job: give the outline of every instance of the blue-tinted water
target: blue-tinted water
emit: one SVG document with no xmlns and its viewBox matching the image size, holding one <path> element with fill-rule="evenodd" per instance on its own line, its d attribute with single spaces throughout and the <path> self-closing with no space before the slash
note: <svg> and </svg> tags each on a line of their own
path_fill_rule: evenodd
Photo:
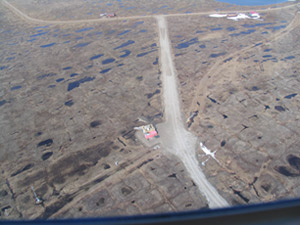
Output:
<svg viewBox="0 0 300 225">
<path fill-rule="evenodd" d="M 38 33 L 30 36 L 31 38 L 34 37 L 41 36 L 48 33 L 48 31 L 40 33 Z"/>
<path fill-rule="evenodd" d="M 1 100 L 0 102 L 0 106 L 3 106 L 6 102 L 6 100 Z"/>
<path fill-rule="evenodd" d="M 138 21 L 131 27 L 135 28 L 139 25 L 140 25 L 144 23 L 144 21 Z"/>
<path fill-rule="evenodd" d="M 274 23 L 257 23 L 255 24 L 246 24 L 242 25 L 243 27 L 248 28 L 260 27 L 261 26 L 271 25 Z"/>
<path fill-rule="evenodd" d="M 137 8 L 133 6 L 125 8 L 127 10 L 131 10 Z"/>
<path fill-rule="evenodd" d="M 186 42 L 178 44 L 176 47 L 178 49 L 187 48 L 191 45 L 195 44 L 199 42 L 198 39 L 199 38 L 194 38 Z"/>
<path fill-rule="evenodd" d="M 227 53 L 225 52 L 220 52 L 222 53 L 217 53 L 209 55 L 211 56 L 209 57 L 214 58 L 225 55 Z"/>
<path fill-rule="evenodd" d="M 245 35 L 253 33 L 257 30 L 254 29 L 250 29 L 247 31 L 243 31 L 239 33 L 235 33 L 229 35 L 231 36 L 234 37 L 241 35 Z"/>
<path fill-rule="evenodd" d="M 34 38 L 26 41 L 31 42 L 32 42 L 38 39 Z"/>
<path fill-rule="evenodd" d="M 266 29 L 271 29 L 273 31 L 279 30 L 284 28 L 287 26 L 285 25 L 280 25 L 280 26 L 266 27 Z"/>
<path fill-rule="evenodd" d="M 34 27 L 34 29 L 48 28 L 50 26 L 48 25 L 44 26 L 42 26 Z"/>
<path fill-rule="evenodd" d="M 55 42 L 52 43 L 44 45 L 39 46 L 42 48 L 50 47 L 56 44 Z"/>
<path fill-rule="evenodd" d="M 137 57 L 142 57 L 146 55 L 155 51 L 158 51 L 156 49 L 146 52 L 138 54 Z"/>
<path fill-rule="evenodd" d="M 112 68 L 106 68 L 108 69 L 104 69 L 101 71 L 99 72 L 102 74 L 109 72 L 111 69 Z"/>
<path fill-rule="evenodd" d="M 102 64 L 108 64 L 113 62 L 116 60 L 113 58 L 109 58 L 104 60 L 103 59 Z"/>
<path fill-rule="evenodd" d="M 84 43 L 80 43 L 74 46 L 74 48 L 83 47 L 84 47 L 90 44 L 91 43 L 88 42 Z"/>
<path fill-rule="evenodd" d="M 37 78 L 37 80 L 41 80 L 45 78 L 52 77 L 58 75 L 55 73 L 46 73 L 48 74 L 39 75 Z"/>
<path fill-rule="evenodd" d="M 227 31 L 235 31 L 237 29 L 234 27 L 229 27 L 225 29 L 227 29 Z"/>
<path fill-rule="evenodd" d="M 73 82 L 69 83 L 68 87 L 68 91 L 72 91 L 71 90 L 80 86 L 80 84 L 87 82 L 93 81 L 95 78 L 96 77 L 85 77 L 81 79 Z"/>
<path fill-rule="evenodd" d="M 74 104 L 73 100 L 68 100 L 70 101 L 67 101 L 66 100 L 65 105 L 70 107 L 71 106 Z"/>
<path fill-rule="evenodd" d="M 215 31 L 222 30 L 222 28 L 220 27 L 216 28 L 212 28 L 211 31 Z"/>
<path fill-rule="evenodd" d="M 239 5 L 247 5 L 251 6 L 258 5 L 265 5 L 281 3 L 288 1 L 286 0 L 218 0 L 216 1 L 227 3 Z"/>
<path fill-rule="evenodd" d="M 223 61 L 225 63 L 230 61 L 234 58 L 231 57 Z"/>
<path fill-rule="evenodd" d="M 128 40 L 128 41 L 113 49 L 116 50 L 122 48 L 135 43 L 136 42 L 132 40 Z"/>
<path fill-rule="evenodd" d="M 15 59 L 15 57 L 10 57 L 6 58 L 6 61 L 9 61 Z"/>
<path fill-rule="evenodd" d="M 16 86 L 15 86 L 10 89 L 12 91 L 17 90 L 22 88 L 22 86 L 20 85 Z"/>
<path fill-rule="evenodd" d="M 94 60 L 99 58 L 103 56 L 103 54 L 100 54 L 96 55 L 90 58 L 90 60 Z"/>
<path fill-rule="evenodd" d="M 73 68 L 69 66 L 64 68 L 62 69 L 64 70 L 68 70 Z"/>
<path fill-rule="evenodd" d="M 88 33 L 88 36 L 97 35 L 101 35 L 103 33 L 99 31 L 97 32 Z"/>
<path fill-rule="evenodd" d="M 56 80 L 56 82 L 60 82 L 64 80 L 64 78 L 60 78 Z"/>
<path fill-rule="evenodd" d="M 296 96 L 298 95 L 295 93 L 293 94 L 291 94 L 287 96 L 284 97 L 287 99 L 291 99 Z"/>
<path fill-rule="evenodd" d="M 131 51 L 129 50 L 122 50 L 124 51 L 120 51 L 125 53 L 119 57 L 124 58 L 130 55 L 131 53 Z"/>
<path fill-rule="evenodd" d="M 294 56 L 288 56 L 284 58 L 284 59 L 288 60 L 293 59 L 296 57 Z"/>
<path fill-rule="evenodd" d="M 121 36 L 125 34 L 130 32 L 132 30 L 126 30 L 118 34 L 118 36 Z"/>
<path fill-rule="evenodd" d="M 93 27 L 87 27 L 89 28 L 85 28 L 74 31 L 77 33 L 79 33 L 87 31 L 94 29 Z"/>
</svg>

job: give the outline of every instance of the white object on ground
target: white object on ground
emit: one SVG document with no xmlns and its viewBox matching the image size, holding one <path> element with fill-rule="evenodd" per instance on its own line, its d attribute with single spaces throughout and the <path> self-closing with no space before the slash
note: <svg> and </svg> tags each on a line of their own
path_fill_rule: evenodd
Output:
<svg viewBox="0 0 300 225">
<path fill-rule="evenodd" d="M 206 146 L 205 147 L 201 141 L 200 143 L 200 147 L 206 155 L 210 156 L 219 163 L 220 162 L 216 159 L 215 155 L 216 151 L 213 152 L 209 150 Z"/>
<path fill-rule="evenodd" d="M 226 14 L 210 14 L 209 17 L 220 18 L 225 17 L 228 15 Z"/>
<path fill-rule="evenodd" d="M 202 166 L 206 166 L 205 165 L 208 160 L 208 158 L 203 162 L 202 163 L 201 162 Z"/>
<path fill-rule="evenodd" d="M 227 19 L 229 19 L 237 21 L 240 19 L 249 19 L 250 17 L 243 13 L 239 13 L 237 16 L 233 17 L 227 17 Z"/>
<path fill-rule="evenodd" d="M 160 145 L 158 145 L 160 144 L 156 145 L 152 148 L 155 150 L 160 149 Z"/>
</svg>

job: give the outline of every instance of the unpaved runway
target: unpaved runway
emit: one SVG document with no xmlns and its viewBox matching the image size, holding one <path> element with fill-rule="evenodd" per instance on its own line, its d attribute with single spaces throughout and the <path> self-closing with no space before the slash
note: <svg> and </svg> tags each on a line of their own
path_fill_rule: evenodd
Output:
<svg viewBox="0 0 300 225">
<path fill-rule="evenodd" d="M 158 129 L 161 139 L 163 149 L 165 149 L 169 152 L 176 155 L 181 159 L 194 182 L 196 183 L 199 188 L 200 192 L 204 194 L 207 199 L 210 208 L 225 207 L 230 205 L 226 201 L 208 181 L 201 170 L 195 155 L 195 151 L 197 143 L 197 138 L 187 131 L 184 126 L 180 109 L 180 106 L 176 80 L 176 73 L 171 54 L 171 49 L 168 34 L 167 24 L 164 16 L 157 16 L 160 42 L 160 55 L 163 86 L 163 97 L 165 109 L 165 116 L 166 122 L 158 125 Z"/>
</svg>

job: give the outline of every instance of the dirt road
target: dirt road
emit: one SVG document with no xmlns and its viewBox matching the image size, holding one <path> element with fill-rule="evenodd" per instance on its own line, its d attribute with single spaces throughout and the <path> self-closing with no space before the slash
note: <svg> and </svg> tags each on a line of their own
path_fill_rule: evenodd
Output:
<svg viewBox="0 0 300 225">
<path fill-rule="evenodd" d="M 210 81 L 210 82 L 214 83 L 216 79 L 220 79 L 214 75 L 217 74 L 222 74 L 221 72 L 224 68 L 225 67 L 229 66 L 224 63 L 224 59 L 220 59 L 215 62 L 214 63 L 206 73 L 197 86 L 197 90 L 194 95 L 194 97 L 191 104 L 190 105 L 188 112 L 199 111 L 200 116 L 204 109 L 206 104 L 205 102 L 207 98 L 206 95 L 201 95 L 201 93 L 206 93 L 207 89 L 209 85 L 209 77 L 213 77 Z M 261 46 L 256 44 L 263 43 L 263 45 L 262 46 L 276 41 L 286 35 L 298 26 L 299 26 L 300 21 L 300 17 L 299 13 L 296 12 L 296 13 L 293 19 L 286 28 L 282 29 L 281 31 L 267 39 L 261 40 L 258 42 L 238 50 L 228 55 L 227 54 L 227 58 L 234 58 L 246 52 L 255 47 L 257 48 L 261 48 Z M 199 101 L 200 105 L 198 108 L 197 102 Z M 234 80 L 234 78 L 233 77 L 230 79 Z M 234 73 L 231 75 L 234 76 Z"/>
<path fill-rule="evenodd" d="M 6 0 L 1 0 L 2 4 L 9 8 L 10 10 L 23 19 L 28 22 L 42 24 L 40 23 L 49 24 L 70 24 L 91 23 L 95 23 L 109 21 L 117 20 L 132 19 L 151 18 L 155 17 L 151 15 L 140 16 L 118 17 L 106 19 L 105 18 L 91 19 L 69 20 L 46 20 L 34 18 L 30 17 L 13 5 Z M 216 13 L 216 11 L 211 11 L 209 12 L 200 12 L 185 14 L 187 13 L 179 14 L 170 14 L 164 16 L 168 16 L 166 17 L 178 16 L 208 15 L 209 14 Z M 285 8 L 287 8 L 294 7 L 297 3 L 289 5 L 280 7 L 273 8 L 269 8 L 257 10 L 255 11 L 259 12 L 270 11 L 281 10 Z M 243 12 L 247 12 L 250 10 L 237 10 L 236 13 Z M 229 13 L 233 11 L 231 11 L 218 11 L 218 13 Z"/>
<path fill-rule="evenodd" d="M 191 177 L 196 184 L 207 199 L 210 208 L 225 207 L 229 205 L 226 201 L 208 181 L 201 170 L 195 155 L 195 150 L 197 143 L 197 138 L 190 133 L 185 129 L 180 108 L 179 96 L 178 95 L 176 79 L 176 73 L 172 57 L 170 44 L 168 34 L 167 24 L 164 16 L 157 16 L 160 44 L 161 67 L 163 86 L 163 97 L 165 109 L 165 116 L 166 122 L 158 125 L 158 129 L 161 139 L 163 149 L 167 150 L 169 152 L 178 156 L 182 161 Z"/>
</svg>

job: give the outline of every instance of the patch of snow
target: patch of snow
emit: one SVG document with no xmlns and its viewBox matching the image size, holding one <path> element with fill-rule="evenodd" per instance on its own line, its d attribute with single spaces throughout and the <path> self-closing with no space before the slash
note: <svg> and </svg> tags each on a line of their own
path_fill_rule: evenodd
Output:
<svg viewBox="0 0 300 225">
<path fill-rule="evenodd" d="M 225 17 L 228 15 L 226 14 L 210 14 L 209 17 L 220 18 Z"/>
<path fill-rule="evenodd" d="M 219 163 L 220 162 L 216 159 L 215 155 L 216 151 L 213 152 L 210 150 L 205 146 L 204 146 L 202 142 L 200 142 L 200 147 L 205 154 L 209 156 L 210 156 Z"/>
</svg>

